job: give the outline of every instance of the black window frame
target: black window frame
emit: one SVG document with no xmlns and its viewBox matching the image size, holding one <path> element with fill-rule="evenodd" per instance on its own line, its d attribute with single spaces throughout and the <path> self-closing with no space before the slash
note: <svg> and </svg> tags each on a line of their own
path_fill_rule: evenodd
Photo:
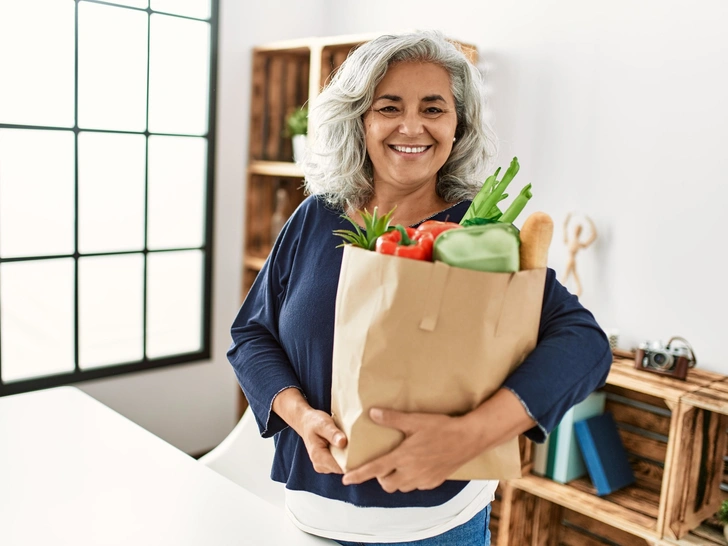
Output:
<svg viewBox="0 0 728 546">
<path fill-rule="evenodd" d="M 75 210 L 74 241 L 75 250 L 72 254 L 5 258 L 0 257 L 0 263 L 5 263 L 46 259 L 74 258 L 74 371 L 7 382 L 2 381 L 2 356 L 0 352 L 0 397 L 148 370 L 208 360 L 211 356 L 214 199 L 215 174 L 214 163 L 215 154 L 219 5 L 219 0 L 210 0 L 210 18 L 204 19 L 153 10 L 150 6 L 146 8 L 137 8 L 100 0 L 74 0 L 75 8 L 74 35 L 75 46 L 74 73 L 74 127 L 44 126 L 0 123 L 0 129 L 15 129 L 72 131 L 74 135 L 74 206 Z M 210 47 L 208 93 L 208 121 L 207 132 L 201 135 L 162 133 L 148 131 L 151 24 L 147 28 L 147 126 L 144 131 L 128 131 L 80 129 L 78 124 L 78 9 L 80 1 L 111 6 L 117 8 L 146 12 L 150 24 L 152 13 L 196 21 L 203 21 L 210 24 Z M 205 225 L 204 245 L 188 249 L 179 247 L 151 250 L 147 248 L 147 203 L 145 202 L 144 246 L 143 250 L 88 253 L 78 253 L 78 192 L 79 186 L 78 163 L 78 137 L 81 132 L 145 135 L 147 152 L 145 158 L 145 196 L 148 196 L 148 148 L 150 136 L 164 136 L 205 138 L 207 142 Z M 79 359 L 79 258 L 96 256 L 111 256 L 142 253 L 144 257 L 143 296 L 143 339 L 144 355 L 140 361 L 107 365 L 81 370 Z M 201 349 L 198 351 L 151 359 L 146 356 L 147 342 L 147 258 L 149 254 L 175 252 L 185 250 L 200 250 L 204 253 L 203 272 Z M 2 331 L 0 327 L 0 345 L 2 342 Z"/>
</svg>

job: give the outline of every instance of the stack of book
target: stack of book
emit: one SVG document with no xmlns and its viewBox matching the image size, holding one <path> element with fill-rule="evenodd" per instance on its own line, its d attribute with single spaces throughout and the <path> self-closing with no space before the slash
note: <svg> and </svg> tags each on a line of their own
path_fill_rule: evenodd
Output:
<svg viewBox="0 0 728 546">
<path fill-rule="evenodd" d="M 560 483 L 565 483 L 586 475 L 587 470 L 577 442 L 574 426 L 575 422 L 599 415 L 604 412 L 606 397 L 605 392 L 598 391 L 591 394 L 584 400 L 568 410 L 557 427 L 550 433 L 545 442 L 534 446 L 534 458 L 533 473 L 549 478 Z"/>
<path fill-rule="evenodd" d="M 532 472 L 560 483 L 566 483 L 589 474 L 598 494 L 602 496 L 634 482 L 635 478 L 615 422 L 611 413 L 605 411 L 606 394 L 598 390 L 566 412 L 559 424 L 549 435 L 544 443 L 534 445 L 533 467 Z"/>
</svg>

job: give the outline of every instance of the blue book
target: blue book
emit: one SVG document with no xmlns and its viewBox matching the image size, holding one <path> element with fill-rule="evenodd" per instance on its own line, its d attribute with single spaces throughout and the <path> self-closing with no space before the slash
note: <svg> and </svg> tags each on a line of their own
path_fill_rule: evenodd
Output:
<svg viewBox="0 0 728 546">
<path fill-rule="evenodd" d="M 574 427 L 579 445 L 589 474 L 598 496 L 603 496 L 635 482 L 635 477 L 632 469 L 614 418 L 609 411 L 601 415 L 575 423 Z"/>
<path fill-rule="evenodd" d="M 565 413 L 557 428 L 558 432 L 553 440 L 555 445 L 552 451 L 553 455 L 552 472 L 548 477 L 559 483 L 566 483 L 586 475 L 587 471 L 579 448 L 574 430 L 574 423 L 589 418 L 602 414 L 605 408 L 606 394 L 602 391 L 590 393 L 586 399 L 572 407 Z"/>
</svg>

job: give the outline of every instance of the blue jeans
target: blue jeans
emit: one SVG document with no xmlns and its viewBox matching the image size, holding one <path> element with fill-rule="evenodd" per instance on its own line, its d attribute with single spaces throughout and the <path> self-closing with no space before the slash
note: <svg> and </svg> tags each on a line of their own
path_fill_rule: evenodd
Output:
<svg viewBox="0 0 728 546">
<path fill-rule="evenodd" d="M 491 542 L 490 536 L 489 525 L 491 507 L 489 504 L 484 510 L 479 513 L 469 521 L 442 534 L 437 536 L 422 540 L 408 542 L 388 543 L 362 543 L 358 542 L 336 541 L 343 546 L 490 546 Z"/>
</svg>

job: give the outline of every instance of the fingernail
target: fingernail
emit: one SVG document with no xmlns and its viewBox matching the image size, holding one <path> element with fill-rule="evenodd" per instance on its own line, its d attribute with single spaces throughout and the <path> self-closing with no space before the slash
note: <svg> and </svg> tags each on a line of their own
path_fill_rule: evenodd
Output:
<svg viewBox="0 0 728 546">
<path fill-rule="evenodd" d="M 344 438 L 343 434 L 339 433 L 336 433 L 333 438 L 333 443 L 337 445 L 341 443 L 342 442 Z"/>
<path fill-rule="evenodd" d="M 383 413 L 381 409 L 376 408 L 372 408 L 370 411 L 370 417 L 375 420 L 381 420 L 383 416 Z"/>
</svg>

